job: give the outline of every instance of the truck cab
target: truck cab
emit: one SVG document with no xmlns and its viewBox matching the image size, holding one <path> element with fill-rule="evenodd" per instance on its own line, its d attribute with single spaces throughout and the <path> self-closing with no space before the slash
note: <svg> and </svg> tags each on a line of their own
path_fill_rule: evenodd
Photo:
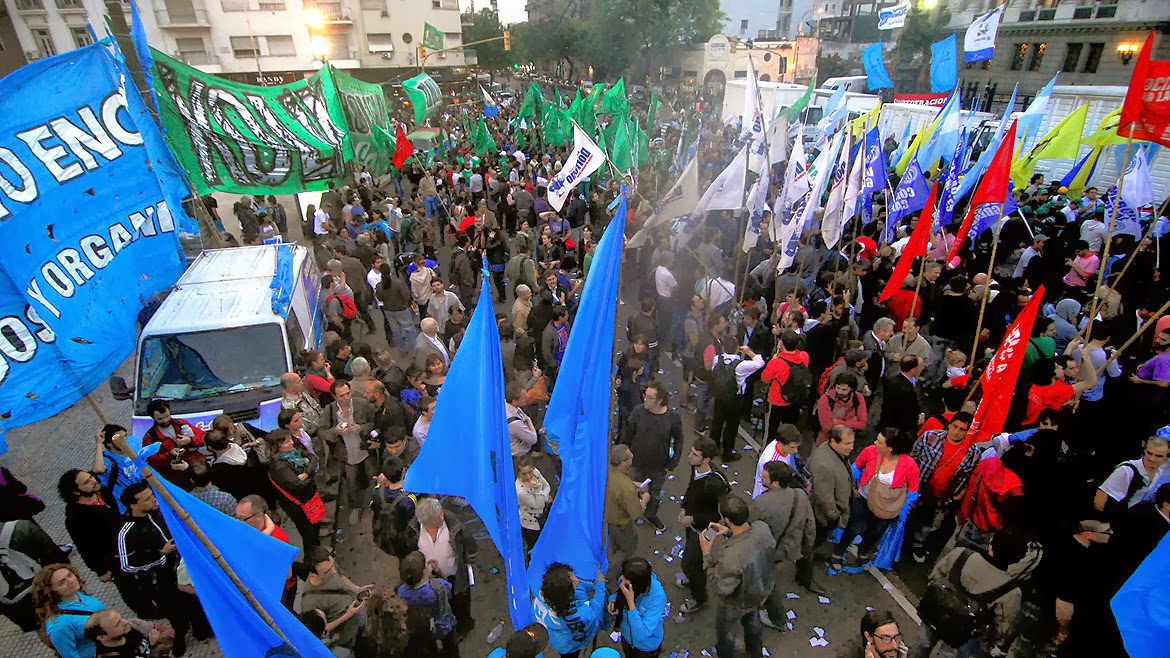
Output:
<svg viewBox="0 0 1170 658">
<path fill-rule="evenodd" d="M 320 302 L 320 272 L 306 248 L 285 244 L 203 251 L 190 267 L 140 332 L 135 362 L 134 413 L 131 434 L 141 437 L 153 423 L 145 408 L 153 398 L 168 399 L 174 415 L 206 430 L 217 415 L 228 414 L 237 422 L 246 421 L 264 430 L 274 429 L 282 395 L 279 378 L 293 369 L 301 350 L 318 348 L 325 322 Z"/>
</svg>

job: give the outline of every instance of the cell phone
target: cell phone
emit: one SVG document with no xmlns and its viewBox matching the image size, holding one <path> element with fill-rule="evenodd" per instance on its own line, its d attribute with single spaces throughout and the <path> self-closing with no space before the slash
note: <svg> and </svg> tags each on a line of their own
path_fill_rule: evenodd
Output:
<svg viewBox="0 0 1170 658">
<path fill-rule="evenodd" d="M 639 488 L 642 489 L 648 488 L 651 482 L 651 478 L 648 478 L 639 484 Z"/>
<path fill-rule="evenodd" d="M 717 535 L 717 531 L 713 528 L 709 528 L 703 532 L 703 537 L 708 541 L 713 541 Z"/>
<path fill-rule="evenodd" d="M 355 600 L 359 602 L 363 602 L 367 600 L 371 596 L 373 589 L 365 589 L 358 592 L 355 598 Z"/>
</svg>

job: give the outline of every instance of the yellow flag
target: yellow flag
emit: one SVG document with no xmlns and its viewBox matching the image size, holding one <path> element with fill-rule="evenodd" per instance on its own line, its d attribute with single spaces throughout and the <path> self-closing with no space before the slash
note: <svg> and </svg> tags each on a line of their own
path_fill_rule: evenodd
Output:
<svg viewBox="0 0 1170 658">
<path fill-rule="evenodd" d="M 1094 147 L 1100 147 L 1117 144 L 1124 144 L 1129 138 L 1118 136 L 1117 131 L 1121 109 L 1119 108 L 1105 116 L 1100 123 L 1096 132 L 1084 138 L 1081 143 Z"/>
<path fill-rule="evenodd" d="M 880 114 L 881 104 L 880 102 L 872 110 L 854 119 L 850 123 L 850 130 L 853 138 L 856 140 L 860 138 L 877 123 L 878 118 Z"/>
<path fill-rule="evenodd" d="M 1088 110 L 1088 104 L 1079 107 L 1067 116 L 1034 145 L 1026 157 L 1018 160 L 1012 167 L 1011 176 L 1016 187 L 1021 188 L 1027 185 L 1037 162 L 1042 159 L 1075 159 L 1080 145 Z"/>
</svg>

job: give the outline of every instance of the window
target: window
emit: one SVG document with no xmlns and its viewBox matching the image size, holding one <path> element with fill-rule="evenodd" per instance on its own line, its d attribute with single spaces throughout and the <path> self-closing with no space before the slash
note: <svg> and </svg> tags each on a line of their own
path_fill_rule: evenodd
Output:
<svg viewBox="0 0 1170 658">
<path fill-rule="evenodd" d="M 32 32 L 35 44 L 36 44 L 38 53 L 41 57 L 48 57 L 58 54 L 51 35 L 47 29 L 34 29 Z"/>
<path fill-rule="evenodd" d="M 1091 43 L 1081 72 L 1090 73 L 1096 73 L 1104 50 L 1104 43 Z"/>
<path fill-rule="evenodd" d="M 298 354 L 307 347 L 305 337 L 295 311 L 289 313 L 288 318 L 285 324 L 287 337 L 290 349 L 290 354 Z"/>
<path fill-rule="evenodd" d="M 90 45 L 94 42 L 88 30 L 83 27 L 72 27 L 70 31 L 77 48 L 81 48 Z"/>
<path fill-rule="evenodd" d="M 1084 47 L 1084 43 L 1069 43 L 1067 49 L 1065 58 L 1061 68 L 1061 72 L 1075 72 Z"/>
<path fill-rule="evenodd" d="M 234 57 L 240 58 L 257 57 L 259 54 L 256 43 L 251 37 L 243 36 L 233 36 L 229 38 Z"/>
<path fill-rule="evenodd" d="M 766 52 L 763 57 L 764 62 L 770 62 L 772 58 L 772 53 L 768 52 Z"/>
<path fill-rule="evenodd" d="M 1016 44 L 1015 49 L 1010 65 L 1010 70 L 1017 71 L 1023 69 L 1025 59 L 1026 59 L 1028 51 L 1028 44 L 1020 43 L 1021 44 Z"/>
<path fill-rule="evenodd" d="M 221 0 L 221 5 L 224 12 L 239 12 L 248 11 L 249 8 L 249 4 L 248 0 Z"/>
<path fill-rule="evenodd" d="M 360 7 L 362 10 L 387 11 L 387 6 L 385 0 L 360 0 Z"/>
<path fill-rule="evenodd" d="M 371 33 L 367 35 L 368 51 L 372 53 L 377 52 L 392 52 L 394 49 L 392 35 L 388 33 Z"/>
<path fill-rule="evenodd" d="M 738 70 L 734 72 L 734 79 L 747 79 L 747 73 L 746 69 L 744 70 Z"/>
<path fill-rule="evenodd" d="M 296 51 L 292 37 L 288 35 L 278 35 L 274 36 L 267 36 L 266 38 L 268 49 L 269 56 L 296 56 Z"/>
<path fill-rule="evenodd" d="M 411 44 L 413 40 L 413 36 L 409 33 L 405 33 L 402 35 L 402 39 L 403 43 L 407 44 Z"/>
<path fill-rule="evenodd" d="M 740 33 L 742 34 L 746 33 L 749 27 L 749 20 L 745 19 L 740 21 Z"/>
<path fill-rule="evenodd" d="M 1033 53 L 1028 68 L 1029 71 L 1040 71 L 1046 47 L 1046 43 L 1036 43 L 1031 45 Z"/>
<path fill-rule="evenodd" d="M 258 9 L 261 11 L 284 11 L 286 8 L 285 4 L 283 0 L 262 0 L 258 2 Z"/>
<path fill-rule="evenodd" d="M 278 324 L 260 324 L 236 328 L 156 336 L 143 341 L 138 382 L 139 398 L 165 397 L 176 400 L 190 400 L 222 395 L 229 390 L 245 390 L 278 386 L 280 377 L 287 368 L 287 359 Z"/>
<path fill-rule="evenodd" d="M 206 47 L 202 38 L 198 37 L 181 37 L 176 39 L 176 56 L 179 60 L 192 65 L 208 64 L 212 63 L 206 51 Z"/>
</svg>

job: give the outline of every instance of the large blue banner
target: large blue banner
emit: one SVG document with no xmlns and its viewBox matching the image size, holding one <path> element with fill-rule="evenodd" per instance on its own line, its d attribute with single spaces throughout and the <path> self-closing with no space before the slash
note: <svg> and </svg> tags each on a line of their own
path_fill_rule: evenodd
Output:
<svg viewBox="0 0 1170 658">
<path fill-rule="evenodd" d="M 883 43 L 879 41 L 865 49 L 862 56 L 864 68 L 867 78 L 868 87 L 871 92 L 880 89 L 891 88 L 895 86 L 890 77 L 884 63 Z"/>
<path fill-rule="evenodd" d="M 137 316 L 150 297 L 170 287 L 182 272 L 183 261 L 178 239 L 179 224 L 191 225 L 180 205 L 186 188 L 181 173 L 137 92 L 122 85 L 132 77 L 103 45 L 94 45 L 30 64 L 0 80 L 0 443 L 0 452 L 5 451 L 4 431 L 55 415 L 98 386 L 131 354 L 135 343 Z"/>
<path fill-rule="evenodd" d="M 935 93 L 949 92 L 956 88 L 958 80 L 957 55 L 956 36 L 953 34 L 946 38 L 931 45 L 932 54 L 930 68 L 931 91 Z"/>
</svg>

